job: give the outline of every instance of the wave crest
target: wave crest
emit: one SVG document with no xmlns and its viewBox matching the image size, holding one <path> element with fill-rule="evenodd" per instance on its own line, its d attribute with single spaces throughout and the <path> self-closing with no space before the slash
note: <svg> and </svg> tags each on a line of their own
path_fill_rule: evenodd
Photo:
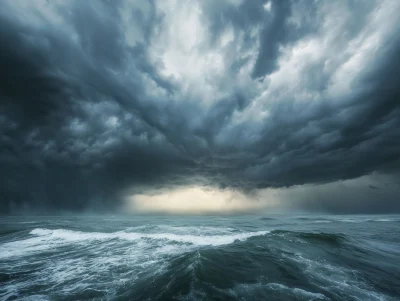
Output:
<svg viewBox="0 0 400 301">
<path fill-rule="evenodd" d="M 216 246 L 230 244 L 236 241 L 243 241 L 254 236 L 261 236 L 269 233 L 271 231 L 260 231 L 252 232 L 234 233 L 223 235 L 198 235 L 186 234 L 164 233 L 151 233 L 129 232 L 122 231 L 109 233 L 95 232 L 85 232 L 62 229 L 53 229 L 55 230 L 38 228 L 31 231 L 30 234 L 40 236 L 49 240 L 81 241 L 98 240 L 108 240 L 117 239 L 130 241 L 134 241 L 142 239 L 158 240 L 162 240 L 201 246 L 211 245 Z"/>
<path fill-rule="evenodd" d="M 307 241 L 311 241 L 325 243 L 334 245 L 338 245 L 342 243 L 348 239 L 344 236 L 345 235 L 334 233 L 327 233 L 321 232 L 317 233 L 311 232 L 299 232 L 291 231 L 279 230 L 275 230 L 270 233 L 274 234 L 296 238 L 298 238 Z"/>
</svg>

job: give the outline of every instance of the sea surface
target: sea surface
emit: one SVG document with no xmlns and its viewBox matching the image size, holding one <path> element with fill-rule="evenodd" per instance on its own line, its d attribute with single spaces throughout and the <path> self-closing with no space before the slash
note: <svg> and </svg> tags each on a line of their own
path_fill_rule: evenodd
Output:
<svg viewBox="0 0 400 301">
<path fill-rule="evenodd" d="M 363 300 L 400 300 L 400 215 L 363 216 L 297 215 L 247 216 L 84 216 L 0 217 L 0 300 Z"/>
</svg>

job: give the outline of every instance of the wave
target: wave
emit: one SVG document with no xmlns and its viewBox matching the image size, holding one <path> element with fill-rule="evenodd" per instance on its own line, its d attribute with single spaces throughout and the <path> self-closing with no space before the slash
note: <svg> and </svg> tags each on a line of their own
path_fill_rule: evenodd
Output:
<svg viewBox="0 0 400 301">
<path fill-rule="evenodd" d="M 193 226 L 176 226 L 166 225 L 160 224 L 162 225 L 148 225 L 132 227 L 127 228 L 123 230 L 124 232 L 157 233 L 163 233 L 184 234 L 199 235 L 203 236 L 208 235 L 219 235 L 232 234 L 239 231 L 233 228 L 227 227 L 198 226 L 197 227 Z"/>
<path fill-rule="evenodd" d="M 206 246 L 217 246 L 228 245 L 240 241 L 244 241 L 249 238 L 268 234 L 271 231 L 241 232 L 230 232 L 226 229 L 221 229 L 212 235 L 212 228 L 192 228 L 188 230 L 189 234 L 183 234 L 184 227 L 169 227 L 169 232 L 168 231 L 156 233 L 135 232 L 131 232 L 132 228 L 128 228 L 123 231 L 112 232 L 108 233 L 104 232 L 89 232 L 77 231 L 66 229 L 57 229 L 37 228 L 30 231 L 28 237 L 4 243 L 0 245 L 0 258 L 11 258 L 25 256 L 32 254 L 36 254 L 72 245 L 83 248 L 95 246 L 98 248 L 107 248 L 111 246 L 118 248 L 130 248 L 133 246 L 138 249 L 151 250 L 159 255 L 185 252 L 194 248 Z M 168 227 L 159 227 L 158 230 L 164 230 Z"/>
<path fill-rule="evenodd" d="M 302 233 L 298 236 L 306 240 L 318 241 L 326 243 L 339 245 L 340 244 L 347 240 L 345 236 L 340 234 L 326 233 Z"/>
<path fill-rule="evenodd" d="M 332 233 L 318 232 L 320 233 L 308 232 L 298 232 L 294 231 L 278 230 L 274 230 L 270 233 L 285 236 L 289 236 L 294 238 L 298 238 L 307 241 L 320 242 L 334 245 L 338 245 L 348 240 L 346 236 L 341 234 Z"/>
<path fill-rule="evenodd" d="M 331 221 L 331 219 L 324 218 L 316 216 L 314 217 L 297 217 L 294 219 L 298 220 L 309 221 L 322 220 Z"/>
<path fill-rule="evenodd" d="M 14 234 L 19 232 L 22 230 L 14 229 L 9 229 L 11 230 L 6 229 L 2 230 L 0 228 L 0 237 L 3 236 Z"/>
<path fill-rule="evenodd" d="M 271 289 L 283 292 L 293 293 L 296 297 L 300 297 L 309 298 L 309 300 L 322 300 L 320 299 L 326 300 L 327 298 L 326 296 L 320 293 L 310 292 L 300 288 L 292 287 L 287 286 L 279 283 L 270 283 L 266 285 Z"/>
<path fill-rule="evenodd" d="M 333 220 L 325 218 L 317 217 L 297 217 L 296 220 L 309 222 L 312 223 L 332 223 L 333 221 Z"/>
<path fill-rule="evenodd" d="M 218 246 L 227 245 L 240 241 L 245 241 L 250 238 L 256 238 L 260 239 L 267 234 L 277 235 L 296 243 L 321 243 L 328 244 L 332 246 L 338 246 L 349 240 L 344 235 L 332 233 L 323 233 L 301 232 L 282 230 L 265 230 L 261 231 L 239 232 L 231 228 L 214 229 L 210 227 L 200 228 L 191 227 L 185 230 L 185 227 L 164 227 L 160 226 L 151 229 L 147 228 L 150 232 L 144 231 L 136 231 L 140 228 L 129 228 L 122 231 L 112 232 L 88 232 L 65 229 L 59 229 L 37 228 L 30 231 L 29 236 L 22 239 L 5 243 L 0 246 L 0 257 L 5 257 L 24 256 L 32 252 L 37 253 L 68 245 L 75 244 L 81 246 L 89 246 L 95 242 L 100 246 L 106 246 L 112 244 L 119 244 L 125 242 L 130 242 L 137 246 L 141 243 L 141 247 L 155 248 L 154 252 L 180 252 L 186 247 Z M 152 232 L 157 230 L 160 232 Z"/>
<path fill-rule="evenodd" d="M 335 221 L 347 223 L 357 223 L 374 222 L 398 222 L 399 220 L 399 219 L 381 218 L 344 218 L 340 218 Z"/>
<path fill-rule="evenodd" d="M 51 240 L 83 241 L 90 240 L 106 240 L 119 239 L 123 240 L 134 241 L 142 239 L 161 240 L 171 241 L 181 243 L 186 243 L 201 246 L 209 245 L 216 246 L 230 244 L 236 241 L 243 241 L 251 237 L 265 235 L 271 231 L 266 231 L 246 232 L 227 235 L 207 235 L 203 236 L 199 235 L 179 234 L 171 233 L 151 233 L 129 232 L 122 231 L 110 233 L 92 232 L 85 232 L 60 229 L 53 229 L 55 230 L 38 228 L 31 231 L 30 234 L 45 237 Z"/>
<path fill-rule="evenodd" d="M 270 221 L 268 220 L 276 220 L 276 218 L 268 217 L 262 217 L 258 220 Z"/>
<path fill-rule="evenodd" d="M 335 297 L 339 300 L 348 300 L 344 297 L 350 296 L 354 297 L 354 300 L 395 300 L 389 298 L 384 294 L 379 292 L 372 286 L 368 282 L 364 281 L 360 274 L 356 271 L 346 266 L 330 263 L 325 260 L 319 260 L 315 258 L 311 258 L 305 254 L 299 254 L 301 253 L 288 257 L 286 255 L 282 255 L 287 259 L 296 262 L 302 269 L 304 274 L 313 278 L 316 283 L 324 283 L 329 290 L 326 290 L 330 295 Z"/>
<path fill-rule="evenodd" d="M 381 218 L 379 219 L 370 219 L 366 221 L 375 222 L 396 222 L 400 220 L 394 219 Z"/>
<path fill-rule="evenodd" d="M 237 297 L 234 299 L 247 300 L 257 300 L 261 299 L 274 300 L 331 300 L 321 293 L 307 291 L 303 289 L 297 287 L 293 287 L 279 283 L 272 282 L 270 283 L 258 283 L 238 284 L 233 288 L 229 290 L 232 297 Z"/>
<path fill-rule="evenodd" d="M 392 218 L 383 218 L 361 217 L 334 217 L 332 216 L 331 218 L 315 217 L 296 217 L 294 218 L 295 220 L 304 221 L 312 223 L 330 223 L 335 222 L 354 223 L 377 222 L 399 222 L 400 220 L 400 219 Z"/>
</svg>

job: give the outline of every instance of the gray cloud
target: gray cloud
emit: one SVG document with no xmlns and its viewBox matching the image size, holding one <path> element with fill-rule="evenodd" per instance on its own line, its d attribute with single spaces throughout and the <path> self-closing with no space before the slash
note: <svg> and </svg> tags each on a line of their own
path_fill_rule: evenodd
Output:
<svg viewBox="0 0 400 301">
<path fill-rule="evenodd" d="M 399 64 L 397 58 L 400 47 L 400 23 L 396 18 L 397 1 L 348 1 L 334 2 L 266 1 L 203 1 L 180 4 L 169 1 L 132 2 L 128 1 L 36 1 L 5 1 L 0 12 L 0 39 L 7 42 L 0 45 L 0 167 L 0 212 L 6 212 L 21 208 L 44 210 L 80 210 L 91 207 L 110 209 L 118 207 L 120 197 L 128 192 L 188 185 L 208 185 L 247 190 L 272 187 L 281 188 L 296 185 L 313 185 L 361 177 L 376 172 L 398 178 L 400 149 Z M 330 212 L 340 207 L 332 200 L 327 207 Z M 354 200 L 352 212 L 364 204 Z M 394 207 L 383 201 L 381 211 Z M 364 191 L 379 191 L 373 183 Z"/>
</svg>

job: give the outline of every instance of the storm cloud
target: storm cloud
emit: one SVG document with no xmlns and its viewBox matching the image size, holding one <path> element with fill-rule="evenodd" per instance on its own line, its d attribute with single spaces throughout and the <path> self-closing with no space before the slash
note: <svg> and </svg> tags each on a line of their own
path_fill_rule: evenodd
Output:
<svg viewBox="0 0 400 301">
<path fill-rule="evenodd" d="M 0 212 L 69 210 L 74 211 L 95 208 L 114 210 L 120 206 L 127 195 L 142 195 L 158 189 L 183 189 L 195 186 L 212 187 L 223 190 L 229 189 L 261 198 L 265 189 L 280 191 L 282 202 L 297 208 L 326 210 L 332 212 L 373 212 L 400 211 L 399 189 L 400 153 L 400 20 L 397 15 L 400 2 L 395 0 L 373 1 L 245 1 L 237 0 L 215 1 L 72 1 L 11 0 L 2 2 L 0 16 Z M 356 193 L 341 192 L 343 181 L 357 181 Z M 376 176 L 386 178 L 389 186 L 380 188 L 372 180 Z M 318 198 L 324 203 L 323 208 L 311 201 Z M 303 186 L 301 194 L 291 193 Z M 324 191 L 320 197 L 314 191 Z"/>
</svg>

